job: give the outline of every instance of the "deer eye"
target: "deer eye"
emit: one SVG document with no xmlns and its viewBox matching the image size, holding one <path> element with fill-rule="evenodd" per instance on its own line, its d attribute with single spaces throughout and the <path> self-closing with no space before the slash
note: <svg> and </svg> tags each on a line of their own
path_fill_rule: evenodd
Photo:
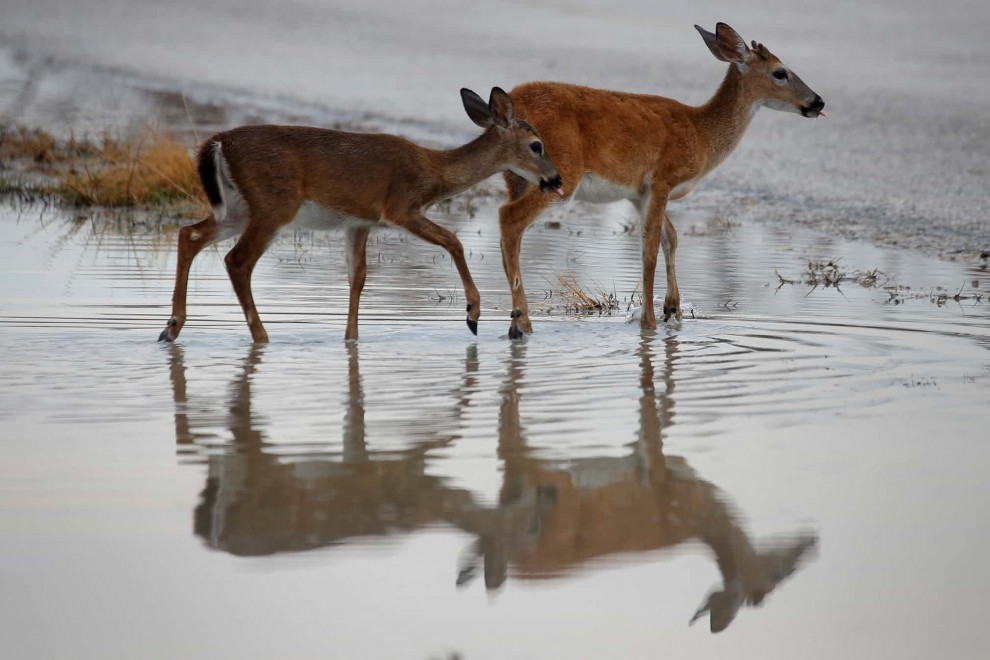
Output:
<svg viewBox="0 0 990 660">
<path fill-rule="evenodd" d="M 782 80 L 786 80 L 788 77 L 788 73 L 786 69 L 780 68 L 781 69 L 774 70 L 772 74 L 775 79 Z"/>
<path fill-rule="evenodd" d="M 530 149 L 535 155 L 539 156 L 543 154 L 543 147 L 542 143 L 538 141 L 530 142 Z"/>
</svg>

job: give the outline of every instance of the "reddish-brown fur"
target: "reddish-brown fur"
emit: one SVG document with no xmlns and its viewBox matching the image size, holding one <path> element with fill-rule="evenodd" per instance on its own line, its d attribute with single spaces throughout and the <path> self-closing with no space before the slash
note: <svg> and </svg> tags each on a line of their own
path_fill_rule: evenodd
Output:
<svg viewBox="0 0 990 660">
<path fill-rule="evenodd" d="M 424 214 L 425 207 L 458 193 L 493 174 L 511 167 L 545 183 L 559 178 L 546 153 L 533 153 L 532 144 L 540 139 L 530 125 L 515 119 L 509 97 L 496 87 L 488 104 L 468 90 L 461 90 L 466 109 L 473 120 L 488 130 L 466 146 L 447 151 L 427 149 L 395 135 L 357 134 L 318 128 L 268 125 L 241 127 L 212 136 L 201 148 L 200 169 L 209 197 L 217 197 L 217 167 L 212 165 L 216 148 L 222 155 L 221 178 L 229 178 L 247 209 L 227 208 L 227 216 L 218 220 L 214 214 L 197 224 L 181 229 L 172 316 L 160 340 L 175 340 L 186 319 L 186 292 L 190 263 L 203 247 L 243 229 L 239 240 L 225 258 L 226 267 L 255 342 L 269 341 L 253 301 L 250 283 L 252 270 L 279 230 L 294 220 L 304 202 L 311 202 L 325 211 L 353 219 L 345 224 L 349 247 L 350 301 L 345 339 L 357 338 L 358 301 L 366 278 L 366 240 L 370 227 L 380 222 L 402 227 L 430 243 L 441 246 L 451 255 L 464 285 L 469 326 L 474 332 L 480 312 L 480 297 L 469 272 L 459 239 L 450 231 L 430 221 Z M 235 200 L 224 200 L 229 208 Z"/>
<path fill-rule="evenodd" d="M 686 195 L 699 179 L 720 164 L 737 145 L 759 104 L 769 104 L 799 111 L 806 116 L 819 116 L 823 101 L 789 70 L 785 81 L 776 81 L 772 75 L 784 67 L 766 48 L 754 42 L 752 51 L 729 26 L 719 23 L 716 36 L 698 28 L 716 58 L 731 64 L 717 93 L 704 106 L 692 107 L 668 98 L 603 90 L 556 82 L 524 83 L 510 92 L 515 107 L 539 131 L 563 179 L 565 196 L 572 196 L 585 175 L 590 174 L 633 191 L 643 218 L 643 328 L 657 328 L 652 296 L 658 248 L 663 247 L 667 274 L 667 290 L 664 306 L 664 320 L 681 315 L 674 260 L 677 243 L 676 230 L 666 214 L 667 201 Z M 522 233 L 553 200 L 533 193 L 520 178 L 506 172 L 510 198 L 500 211 L 503 262 L 513 299 L 514 319 L 510 337 L 532 331 L 519 263 Z"/>
</svg>

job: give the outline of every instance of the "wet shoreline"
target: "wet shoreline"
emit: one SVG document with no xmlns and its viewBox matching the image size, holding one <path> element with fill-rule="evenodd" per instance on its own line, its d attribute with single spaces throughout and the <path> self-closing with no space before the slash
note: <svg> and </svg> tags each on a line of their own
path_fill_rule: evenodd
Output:
<svg viewBox="0 0 990 660">
<path fill-rule="evenodd" d="M 445 252 L 393 228 L 372 232 L 358 342 L 344 342 L 348 273 L 341 232 L 284 231 L 260 260 L 253 277 L 255 298 L 272 343 L 253 345 L 223 263 L 230 240 L 197 256 L 191 272 L 187 323 L 175 344 L 156 341 L 170 313 L 176 263 L 175 218 L 0 199 L 0 607 L 5 655 L 20 658 L 332 657 L 482 660 L 508 658 L 652 658 L 670 649 L 693 658 L 982 658 L 990 572 L 986 559 L 990 408 L 990 289 L 981 188 L 990 156 L 956 86 L 980 63 L 979 12 L 958 22 L 952 1 L 933 16 L 921 2 L 847 7 L 793 0 L 750 7 L 746 19 L 838 110 L 824 123 L 763 111 L 737 153 L 670 213 L 679 231 L 678 275 L 685 318 L 648 333 L 635 323 L 642 245 L 632 205 L 562 204 L 527 230 L 521 253 L 535 333 L 508 340 L 510 298 L 501 264 L 498 228 L 501 179 L 429 213 L 459 237 L 482 300 L 477 337 L 466 329 L 460 278 Z M 234 124 L 271 120 L 393 132 L 440 147 L 472 135 L 455 90 L 539 78 L 567 79 L 700 101 L 719 71 L 689 25 L 727 18 L 717 1 L 684 8 L 641 0 L 464 4 L 451 13 L 435 2 L 288 2 L 273 15 L 264 2 L 209 0 L 168 8 L 126 0 L 15 0 L 1 34 L 21 35 L 0 45 L 0 117 L 60 133 L 129 130 L 152 120 L 191 141 Z M 576 313 L 564 282 L 616 300 L 611 313 Z"/>
<path fill-rule="evenodd" d="M 706 178 L 693 194 L 671 206 L 672 212 L 709 213 L 737 222 L 765 222 L 784 226 L 793 224 L 842 237 L 930 255 L 976 267 L 987 266 L 987 199 L 979 180 L 990 170 L 990 154 L 979 149 L 980 122 L 959 126 L 960 134 L 950 138 L 952 143 L 976 140 L 964 148 L 965 158 L 953 167 L 957 180 L 950 195 L 934 190 L 927 196 L 921 187 L 909 192 L 899 189 L 909 176 L 913 186 L 920 173 L 897 174 L 874 168 L 878 191 L 887 190 L 886 196 L 857 189 L 841 189 L 849 184 L 839 150 L 798 166 L 808 172 L 806 177 L 784 175 L 796 165 L 779 133 L 810 139 L 801 131 L 826 132 L 831 149 L 861 151 L 870 147 L 849 141 L 862 138 L 849 132 L 845 116 L 821 120 L 840 126 L 815 126 L 766 110 L 728 162 Z M 80 64 L 21 45 L 0 49 L 0 116 L 8 122 L 43 128 L 58 134 L 98 135 L 106 129 L 125 132 L 147 124 L 166 129 L 192 145 L 214 131 L 248 123 L 302 123 L 359 131 L 391 131 L 432 146 L 447 146 L 472 134 L 469 124 L 447 118 L 407 117 L 400 113 L 351 109 L 318 101 L 302 101 L 289 95 L 269 96 L 234 87 L 217 87 L 91 64 Z M 484 188 L 502 193 L 503 182 L 493 179 Z M 927 199 L 945 198 L 946 204 L 938 211 Z M 923 120 L 921 116 L 910 119 L 903 129 Z M 586 212 L 608 213 L 592 205 Z M 942 162 L 948 152 L 934 154 Z M 952 199 L 964 203 L 957 209 Z M 871 169 L 865 162 L 856 167 Z"/>
</svg>

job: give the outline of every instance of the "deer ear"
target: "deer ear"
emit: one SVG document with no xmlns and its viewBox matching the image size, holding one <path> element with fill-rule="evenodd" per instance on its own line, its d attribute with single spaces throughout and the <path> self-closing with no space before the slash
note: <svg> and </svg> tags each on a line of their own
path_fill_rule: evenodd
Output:
<svg viewBox="0 0 990 660">
<path fill-rule="evenodd" d="M 716 35 L 706 30 L 699 25 L 695 25 L 696 30 L 700 33 L 705 43 L 713 55 L 719 60 L 725 62 L 729 61 L 720 53 Z"/>
<path fill-rule="evenodd" d="M 480 127 L 487 128 L 493 124 L 491 113 L 489 106 L 480 96 L 471 90 L 463 87 L 460 91 L 463 104 L 466 112 L 471 120 Z"/>
<path fill-rule="evenodd" d="M 727 24 L 719 22 L 716 26 L 716 40 L 718 48 L 723 55 L 727 62 L 743 63 L 750 51 L 743 38 L 732 28 Z"/>
<path fill-rule="evenodd" d="M 491 91 L 489 103 L 491 117 L 495 124 L 503 128 L 508 128 L 514 120 L 514 111 L 511 99 L 505 91 L 498 87 L 493 87 Z"/>
</svg>

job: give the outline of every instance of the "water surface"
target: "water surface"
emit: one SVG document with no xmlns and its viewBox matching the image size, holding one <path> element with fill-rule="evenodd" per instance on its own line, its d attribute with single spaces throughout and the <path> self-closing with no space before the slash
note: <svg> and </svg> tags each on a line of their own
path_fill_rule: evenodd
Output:
<svg viewBox="0 0 990 660">
<path fill-rule="evenodd" d="M 985 557 L 990 373 L 990 305 L 973 298 L 989 286 L 984 272 L 779 226 L 726 224 L 703 214 L 681 214 L 680 282 L 689 311 L 683 322 L 645 334 L 624 315 L 577 317 L 561 314 L 556 274 L 615 292 L 624 307 L 637 286 L 639 239 L 623 207 L 590 213 L 578 204 L 559 215 L 560 228 L 537 224 L 525 238 L 523 254 L 537 333 L 519 343 L 506 340 L 508 297 L 501 272 L 494 204 L 483 202 L 475 218 L 439 215 L 464 241 L 485 304 L 478 338 L 465 329 L 457 273 L 441 251 L 393 231 L 373 236 L 359 343 L 343 343 L 347 288 L 340 242 L 334 234 L 288 234 L 260 261 L 254 292 L 273 342 L 253 346 L 222 267 L 221 250 L 204 252 L 194 264 L 187 325 L 175 346 L 154 341 L 169 315 L 175 235 L 150 223 L 125 232 L 112 222 L 8 205 L 0 216 L 0 426 L 0 574 L 4 657 L 284 657 L 647 658 L 670 652 L 693 657 L 930 657 L 949 648 L 954 657 L 982 657 L 981 625 L 990 589 Z M 896 297 L 881 288 L 781 286 L 775 273 L 798 280 L 809 259 L 832 259 L 850 272 L 878 268 L 903 288 Z M 967 297 L 937 305 L 940 286 Z"/>
</svg>

